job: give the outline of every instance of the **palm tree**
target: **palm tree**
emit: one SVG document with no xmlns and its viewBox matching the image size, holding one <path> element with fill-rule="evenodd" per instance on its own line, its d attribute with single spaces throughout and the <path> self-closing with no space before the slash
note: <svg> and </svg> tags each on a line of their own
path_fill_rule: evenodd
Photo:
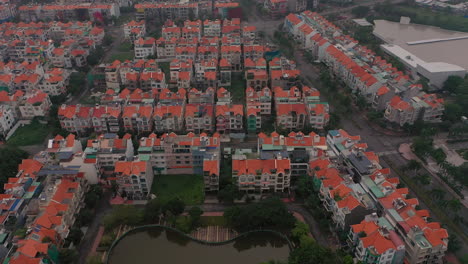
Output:
<svg viewBox="0 0 468 264">
<path fill-rule="evenodd" d="M 443 199 L 445 197 L 445 193 L 446 193 L 444 190 L 437 188 L 430 190 L 430 194 L 433 198 L 438 199 Z"/>
<path fill-rule="evenodd" d="M 414 172 L 415 173 L 422 168 L 422 167 L 421 163 L 415 160 L 410 160 L 406 167 L 407 170 L 410 170 Z"/>
</svg>

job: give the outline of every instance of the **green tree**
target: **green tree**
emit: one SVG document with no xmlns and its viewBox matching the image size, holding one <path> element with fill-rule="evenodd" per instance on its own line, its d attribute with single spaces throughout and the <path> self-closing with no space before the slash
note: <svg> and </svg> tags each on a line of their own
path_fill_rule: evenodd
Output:
<svg viewBox="0 0 468 264">
<path fill-rule="evenodd" d="M 241 231 L 270 228 L 285 230 L 289 230 L 293 228 L 296 220 L 288 210 L 283 202 L 278 197 L 275 197 L 241 207 L 234 206 L 225 210 L 224 215 L 229 225 L 234 228 Z"/>
<path fill-rule="evenodd" d="M 289 260 L 289 264 L 314 264 L 319 263 L 323 264 L 334 263 L 339 263 L 335 256 L 331 250 L 323 247 L 314 242 L 310 243 L 310 242 L 304 245 L 301 244 L 301 247 L 295 249 L 290 253 Z"/>
<path fill-rule="evenodd" d="M 74 245 L 78 245 L 80 242 L 84 234 L 83 233 L 80 229 L 76 227 L 72 227 L 66 239 L 67 240 L 71 242 L 73 242 Z"/>
<path fill-rule="evenodd" d="M 444 190 L 437 188 L 435 188 L 431 190 L 430 193 L 431 196 L 436 199 L 441 200 L 445 197 L 446 192 Z"/>
<path fill-rule="evenodd" d="M 312 177 L 306 176 L 301 176 L 298 180 L 297 184 L 296 193 L 297 196 L 302 198 L 306 198 L 310 196 L 313 192 L 313 181 Z"/>
<path fill-rule="evenodd" d="M 104 53 L 104 49 L 100 46 L 98 46 L 92 51 L 91 51 L 87 59 L 88 64 L 92 66 L 97 65 L 100 61 Z"/>
<path fill-rule="evenodd" d="M 76 221 L 78 226 L 82 226 L 89 225 L 93 219 L 94 216 L 93 211 L 87 208 L 83 208 L 80 212 L 78 216 Z"/>
<path fill-rule="evenodd" d="M 448 207 L 456 213 L 460 211 L 461 210 L 463 206 L 460 200 L 458 199 L 453 199 L 448 201 Z"/>
<path fill-rule="evenodd" d="M 200 223 L 201 215 L 203 214 L 203 210 L 199 207 L 197 206 L 191 207 L 188 213 L 190 217 L 191 221 L 192 227 L 195 227 L 199 225 Z"/>
<path fill-rule="evenodd" d="M 108 34 L 105 34 L 104 38 L 103 39 L 103 45 L 108 46 L 110 46 L 113 42 L 114 40 L 112 36 Z"/>
<path fill-rule="evenodd" d="M 0 187 L 0 193 L 4 193 L 4 185 L 10 177 L 15 177 L 18 171 L 18 166 L 22 160 L 28 157 L 28 153 L 16 147 L 6 145 L 0 148 Z"/>
<path fill-rule="evenodd" d="M 162 207 L 162 211 L 167 214 L 167 212 L 170 212 L 173 216 L 177 216 L 183 213 L 184 211 L 185 205 L 183 201 L 179 199 L 176 198 L 169 201 Z"/>
<path fill-rule="evenodd" d="M 91 208 L 91 209 L 95 208 L 97 204 L 101 198 L 103 194 L 103 191 L 101 186 L 99 185 L 91 185 L 90 189 L 89 189 L 85 195 L 85 199 L 84 201 L 87 208 Z"/>
<path fill-rule="evenodd" d="M 135 226 L 141 224 L 143 220 L 144 215 L 143 210 L 137 208 L 137 207 L 130 205 L 119 205 L 114 208 L 111 213 L 105 216 L 103 220 L 104 226 L 109 230 L 114 228 L 120 225 L 126 225 Z"/>
<path fill-rule="evenodd" d="M 445 119 L 451 122 L 458 122 L 463 114 L 463 108 L 459 104 L 453 103 L 447 103 L 445 104 L 444 113 L 444 119 Z"/>
<path fill-rule="evenodd" d="M 369 7 L 365 6 L 357 6 L 351 10 L 352 14 L 356 17 L 365 17 L 369 13 L 370 9 Z"/>
<path fill-rule="evenodd" d="M 217 196 L 218 200 L 219 200 L 224 203 L 229 204 L 233 204 L 233 203 L 235 199 L 239 199 L 243 196 L 242 195 L 238 190 L 238 189 L 235 185 L 231 184 L 227 184 L 224 188 L 220 189 Z"/>
<path fill-rule="evenodd" d="M 308 235 L 310 231 L 309 226 L 305 223 L 300 221 L 296 221 L 295 226 L 291 231 L 291 237 L 295 242 L 299 242 L 302 237 L 304 236 L 308 236 Z"/>
<path fill-rule="evenodd" d="M 69 264 L 74 263 L 78 256 L 78 252 L 74 249 L 62 248 L 64 249 L 60 249 L 59 254 L 59 258 L 60 264 Z"/>
<path fill-rule="evenodd" d="M 421 169 L 422 167 L 421 163 L 415 160 L 410 160 L 406 166 L 405 165 L 405 170 L 409 170 L 414 172 L 415 173 Z"/>
<path fill-rule="evenodd" d="M 463 78 L 462 78 L 458 76 L 449 76 L 445 82 L 444 81 L 443 89 L 452 93 L 456 92 L 459 86 L 464 82 Z"/>
<path fill-rule="evenodd" d="M 162 206 L 159 200 L 157 199 L 152 199 L 145 205 L 144 214 L 144 216 L 145 222 L 152 223 L 158 222 L 160 216 L 162 212 Z"/>
</svg>

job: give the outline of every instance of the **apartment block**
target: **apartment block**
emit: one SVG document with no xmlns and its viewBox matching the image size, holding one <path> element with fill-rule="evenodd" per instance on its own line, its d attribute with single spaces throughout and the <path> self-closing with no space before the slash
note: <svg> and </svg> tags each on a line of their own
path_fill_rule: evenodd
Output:
<svg viewBox="0 0 468 264">
<path fill-rule="evenodd" d="M 172 132 L 164 134 L 161 137 L 151 134 L 147 137 L 140 138 L 140 145 L 138 149 L 138 154 L 139 160 L 146 161 L 150 163 L 155 173 L 166 174 L 192 174 L 203 175 L 205 170 L 204 165 L 205 160 L 220 160 L 220 137 L 218 133 L 214 133 L 213 136 L 209 136 L 205 133 L 202 133 L 198 136 L 191 132 L 186 135 L 178 135 Z M 208 188 L 218 188 L 213 181 Z M 207 171 L 209 171 L 207 166 Z M 207 165 L 211 166 L 212 164 Z"/>
</svg>

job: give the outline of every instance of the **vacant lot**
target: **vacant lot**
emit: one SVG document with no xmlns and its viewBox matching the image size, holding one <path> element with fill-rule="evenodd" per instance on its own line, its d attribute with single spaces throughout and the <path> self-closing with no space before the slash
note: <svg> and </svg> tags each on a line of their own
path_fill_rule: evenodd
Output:
<svg viewBox="0 0 468 264">
<path fill-rule="evenodd" d="M 18 146 L 26 146 L 39 144 L 43 143 L 45 138 L 49 132 L 49 126 L 41 124 L 37 121 L 33 121 L 30 125 L 26 125 L 17 129 L 13 135 L 7 142 L 8 144 Z"/>
<path fill-rule="evenodd" d="M 175 198 L 178 198 L 185 202 L 185 204 L 190 205 L 195 205 L 203 203 L 204 199 L 204 193 L 203 176 L 199 175 L 155 175 L 152 188 L 152 193 L 154 193 L 157 197 L 163 203 Z"/>
</svg>

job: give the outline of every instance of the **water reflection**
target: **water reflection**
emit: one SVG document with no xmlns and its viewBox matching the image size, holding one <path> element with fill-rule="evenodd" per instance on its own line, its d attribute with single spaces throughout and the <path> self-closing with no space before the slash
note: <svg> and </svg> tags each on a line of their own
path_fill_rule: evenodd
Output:
<svg viewBox="0 0 468 264">
<path fill-rule="evenodd" d="M 169 264 L 185 264 L 189 263 L 212 264 L 236 264 L 240 263 L 245 264 L 256 264 L 271 260 L 286 260 L 289 253 L 288 243 L 285 240 L 271 233 L 253 233 L 238 239 L 234 242 L 228 244 L 217 246 L 204 245 L 188 239 L 173 231 L 167 231 L 161 228 L 152 228 L 145 231 L 135 232 L 122 239 L 114 249 L 110 258 L 109 264 L 125 264 L 132 263 L 151 264 L 156 263 Z"/>
</svg>

